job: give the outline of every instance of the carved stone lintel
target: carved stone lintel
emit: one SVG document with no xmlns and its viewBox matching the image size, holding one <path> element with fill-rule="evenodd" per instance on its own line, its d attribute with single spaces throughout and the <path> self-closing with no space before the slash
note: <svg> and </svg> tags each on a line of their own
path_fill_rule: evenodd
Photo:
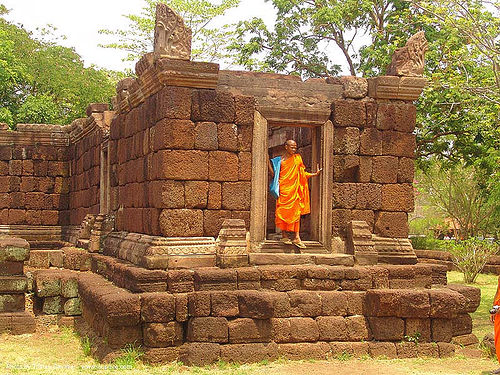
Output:
<svg viewBox="0 0 500 375">
<path fill-rule="evenodd" d="M 425 62 L 425 53 L 428 49 L 428 43 L 422 30 L 414 35 L 409 39 L 404 47 L 396 49 L 392 57 L 392 61 L 387 70 L 387 75 L 417 77 L 423 75 Z"/>
<path fill-rule="evenodd" d="M 156 8 L 156 19 L 154 39 L 154 50 L 155 58 L 157 59 L 166 57 L 169 58 L 185 60 L 190 60 L 191 54 L 191 43 L 192 33 L 190 29 L 184 25 L 184 20 L 165 4 L 159 3 Z"/>
<path fill-rule="evenodd" d="M 424 88 L 427 84 L 427 79 L 422 77 L 408 77 L 386 76 L 378 76 L 380 77 L 368 78 L 368 95 L 373 98 L 380 99 L 390 99 L 412 101 L 418 99 Z"/>
</svg>

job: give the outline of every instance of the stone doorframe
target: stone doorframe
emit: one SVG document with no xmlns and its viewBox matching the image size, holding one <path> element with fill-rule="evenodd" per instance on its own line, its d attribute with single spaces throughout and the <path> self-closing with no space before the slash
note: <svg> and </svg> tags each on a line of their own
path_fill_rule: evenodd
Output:
<svg viewBox="0 0 500 375">
<path fill-rule="evenodd" d="M 334 128 L 330 119 L 321 125 L 314 122 L 311 124 L 305 121 L 297 121 L 296 126 L 307 126 L 313 128 L 312 135 L 312 163 L 313 169 L 317 162 L 322 161 L 322 172 L 318 181 L 311 180 L 311 211 L 319 214 L 311 215 L 311 235 L 324 247 L 331 252 L 332 246 L 332 192 L 333 170 L 332 166 L 333 152 L 333 138 Z M 250 224 L 250 252 L 259 252 L 266 239 L 268 176 L 267 160 L 268 154 L 268 125 L 275 125 L 292 126 L 288 124 L 269 123 L 267 119 L 259 112 L 255 111 L 253 132 L 252 151 L 252 174 Z"/>
</svg>

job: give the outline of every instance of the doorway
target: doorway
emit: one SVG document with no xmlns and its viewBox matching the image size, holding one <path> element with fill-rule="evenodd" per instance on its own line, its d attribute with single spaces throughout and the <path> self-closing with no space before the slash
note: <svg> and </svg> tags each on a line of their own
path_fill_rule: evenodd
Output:
<svg viewBox="0 0 500 375">
<path fill-rule="evenodd" d="M 330 253 L 332 244 L 332 194 L 333 168 L 333 136 L 334 128 L 332 122 L 328 120 L 324 123 L 314 123 L 310 125 L 305 121 L 298 121 L 294 117 L 294 121 L 280 122 L 270 122 L 256 110 L 254 120 L 252 150 L 252 175 L 250 223 L 250 234 L 249 238 L 251 251 L 256 252 L 266 251 L 270 241 L 266 239 L 268 226 L 268 193 L 269 189 L 268 176 L 269 129 L 275 127 L 310 128 L 311 148 L 311 166 L 315 166 L 318 162 L 323 170 L 319 178 L 311 180 L 311 211 L 309 227 L 310 240 L 314 246 Z M 272 222 L 274 226 L 274 216 Z"/>
<path fill-rule="evenodd" d="M 308 172 L 316 171 L 316 164 L 321 164 L 318 155 L 316 142 L 314 142 L 316 147 L 313 147 L 313 138 L 316 138 L 315 132 L 315 128 L 302 126 L 268 126 L 268 140 L 267 144 L 269 157 L 272 158 L 284 154 L 284 145 L 287 140 L 291 139 L 296 141 L 298 147 L 296 152 L 300 154 Z M 317 232 L 317 228 L 313 228 L 312 225 L 317 225 L 319 213 L 317 209 L 313 210 L 313 208 L 318 206 L 318 197 L 314 189 L 315 185 L 318 185 L 318 179 L 322 177 L 318 177 L 309 179 L 309 188 L 311 200 L 311 213 L 301 217 L 300 228 L 300 235 L 302 240 L 307 241 L 318 241 Z M 281 230 L 275 226 L 275 218 L 276 200 L 271 194 L 267 194 L 266 236 L 266 240 L 279 240 L 281 236 Z M 316 161 L 314 164 L 313 159 Z"/>
</svg>

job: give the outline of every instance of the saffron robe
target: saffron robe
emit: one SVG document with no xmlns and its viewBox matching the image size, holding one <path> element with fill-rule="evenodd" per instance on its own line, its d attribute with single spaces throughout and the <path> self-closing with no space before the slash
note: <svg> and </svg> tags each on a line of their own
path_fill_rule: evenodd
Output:
<svg viewBox="0 0 500 375">
<path fill-rule="evenodd" d="M 500 313 L 495 314 L 494 327 L 494 339 L 497 358 L 497 359 L 500 363 Z M 498 279 L 498 285 L 497 290 L 496 297 L 493 304 L 495 305 L 499 305 L 500 307 L 500 276 Z"/>
<path fill-rule="evenodd" d="M 298 232 L 300 227 L 300 216 L 310 213 L 310 200 L 308 184 L 308 178 L 314 175 L 305 171 L 305 166 L 299 154 L 294 154 L 285 160 L 281 159 L 281 166 L 279 174 L 279 197 L 276 202 L 275 223 L 282 231 Z"/>
</svg>

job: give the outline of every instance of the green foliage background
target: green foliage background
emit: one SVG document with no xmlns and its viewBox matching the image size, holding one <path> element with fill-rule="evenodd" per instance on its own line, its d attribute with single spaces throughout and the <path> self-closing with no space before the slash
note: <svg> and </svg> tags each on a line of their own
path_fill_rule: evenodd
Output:
<svg viewBox="0 0 500 375">
<path fill-rule="evenodd" d="M 41 31 L 42 39 L 38 39 L 22 27 L 7 21 L 4 17 L 7 13 L 6 7 L 0 4 L 0 122 L 4 122 L 13 127 L 18 123 L 34 123 L 67 124 L 76 118 L 85 116 L 85 110 L 89 103 L 96 102 L 109 102 L 115 91 L 115 84 L 122 74 L 101 69 L 94 66 L 86 68 L 80 56 L 71 48 L 63 47 L 58 44 L 59 40 L 55 35 L 55 29 L 48 28 Z"/>
</svg>

